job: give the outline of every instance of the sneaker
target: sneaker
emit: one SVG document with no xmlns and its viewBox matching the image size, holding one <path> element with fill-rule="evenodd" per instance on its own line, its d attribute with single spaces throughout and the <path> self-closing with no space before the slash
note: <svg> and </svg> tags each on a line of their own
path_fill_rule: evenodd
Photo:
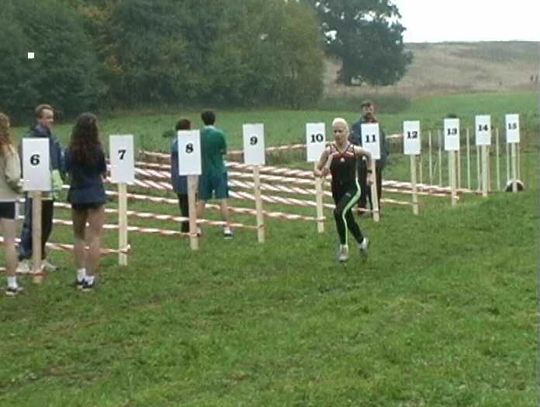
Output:
<svg viewBox="0 0 540 407">
<path fill-rule="evenodd" d="M 20 293 L 24 290 L 23 287 L 19 286 L 13 287 L 8 286 L 6 289 L 5 294 L 8 296 L 13 297 L 19 294 Z"/>
<path fill-rule="evenodd" d="M 76 279 L 73 283 L 73 286 L 78 289 L 82 289 L 84 284 L 85 280 L 80 280 Z"/>
<path fill-rule="evenodd" d="M 81 290 L 85 292 L 92 291 L 92 290 L 95 286 L 95 278 L 94 281 L 90 282 L 86 280 L 83 280 L 81 284 Z"/>
<path fill-rule="evenodd" d="M 233 234 L 232 230 L 228 227 L 225 227 L 224 230 L 223 234 L 225 239 L 231 239 L 233 238 Z"/>
<path fill-rule="evenodd" d="M 365 262 L 366 259 L 367 261 L 368 256 L 368 252 L 369 240 L 365 236 L 361 243 L 358 244 L 359 251 Z"/>
<path fill-rule="evenodd" d="M 52 272 L 56 271 L 60 268 L 59 267 L 51 263 L 46 259 L 43 259 L 41 263 L 41 268 L 43 271 Z"/>
<path fill-rule="evenodd" d="M 338 255 L 338 261 L 341 262 L 345 262 L 348 260 L 349 254 L 349 249 L 347 245 L 341 245 L 339 246 Z"/>
<path fill-rule="evenodd" d="M 16 273 L 23 274 L 28 274 L 32 272 L 31 263 L 30 265 L 30 260 L 20 260 L 16 269 Z"/>
</svg>

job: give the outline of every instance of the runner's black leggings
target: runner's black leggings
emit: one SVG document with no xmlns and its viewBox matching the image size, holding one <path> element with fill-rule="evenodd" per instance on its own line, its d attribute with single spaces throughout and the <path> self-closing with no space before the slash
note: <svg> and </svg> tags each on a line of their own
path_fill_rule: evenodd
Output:
<svg viewBox="0 0 540 407">
<path fill-rule="evenodd" d="M 348 228 L 358 243 L 361 243 L 363 239 L 363 235 L 355 219 L 351 210 L 360 197 L 360 191 L 357 184 L 351 185 L 332 185 L 332 193 L 335 204 L 334 215 L 340 244 L 348 244 L 347 233 L 346 229 Z"/>
</svg>

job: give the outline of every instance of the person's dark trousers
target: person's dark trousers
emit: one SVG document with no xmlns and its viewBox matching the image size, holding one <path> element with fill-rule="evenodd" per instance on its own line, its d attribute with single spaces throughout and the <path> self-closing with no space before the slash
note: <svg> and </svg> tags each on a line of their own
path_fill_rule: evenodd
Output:
<svg viewBox="0 0 540 407">
<path fill-rule="evenodd" d="M 368 201 L 371 209 L 373 209 L 373 205 L 371 191 L 371 187 L 367 185 L 367 168 L 364 164 L 358 168 L 358 179 L 359 185 L 361 189 L 361 195 L 358 204 L 358 208 L 367 208 Z M 376 166 L 376 183 L 378 199 L 378 206 L 380 210 L 380 202 L 382 194 L 382 172 L 383 168 L 379 166 Z"/>
<path fill-rule="evenodd" d="M 182 194 L 178 193 L 177 195 L 181 214 L 184 217 L 189 217 L 189 211 L 188 194 Z M 189 231 L 189 221 L 185 221 L 181 222 L 181 232 L 186 233 L 190 232 Z"/>
<path fill-rule="evenodd" d="M 19 261 L 32 258 L 32 199 L 27 196 L 25 202 L 25 214 L 21 234 L 21 240 L 19 246 Z M 45 251 L 45 245 L 52 231 L 52 225 L 54 204 L 54 200 L 42 200 L 42 259 L 46 258 Z"/>
</svg>

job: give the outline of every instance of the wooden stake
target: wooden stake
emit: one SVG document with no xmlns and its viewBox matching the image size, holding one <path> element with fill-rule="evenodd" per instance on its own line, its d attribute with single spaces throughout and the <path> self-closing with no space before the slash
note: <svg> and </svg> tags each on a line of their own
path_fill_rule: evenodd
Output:
<svg viewBox="0 0 540 407">
<path fill-rule="evenodd" d="M 375 160 L 373 159 L 371 160 L 371 164 L 372 176 L 373 182 L 371 186 L 371 194 L 373 206 L 373 218 L 375 222 L 379 222 L 380 218 L 380 211 L 378 199 L 377 186 L 377 178 L 375 164 Z"/>
<path fill-rule="evenodd" d="M 502 190 L 500 175 L 500 154 L 499 133 L 499 128 L 496 128 L 495 131 L 496 154 L 496 174 L 497 190 Z"/>
<path fill-rule="evenodd" d="M 481 191 L 481 159 L 480 146 L 477 145 L 476 148 L 476 156 L 477 184 L 477 191 Z"/>
<path fill-rule="evenodd" d="M 510 180 L 510 152 L 509 143 L 506 143 L 506 169 L 507 177 L 506 182 L 508 183 Z"/>
<path fill-rule="evenodd" d="M 482 166 L 482 189 L 481 187 L 483 197 L 487 197 L 488 195 L 488 173 L 487 152 L 487 146 L 483 145 L 481 146 Z"/>
<path fill-rule="evenodd" d="M 468 127 L 466 130 L 466 155 L 467 175 L 467 188 L 471 190 L 471 172 L 470 151 L 470 132 Z"/>
<path fill-rule="evenodd" d="M 198 182 L 197 183 L 198 177 L 197 175 L 187 175 L 188 189 L 188 195 L 189 217 L 190 248 L 193 250 L 199 250 L 199 238 L 197 228 L 197 221 L 196 194 Z"/>
<path fill-rule="evenodd" d="M 416 156 L 414 155 L 410 155 L 411 180 L 412 190 L 412 200 L 413 214 L 418 215 L 419 211 L 418 204 L 417 185 L 416 172 Z"/>
<path fill-rule="evenodd" d="M 512 192 L 517 192 L 517 181 L 516 183 L 517 177 L 517 143 L 511 143 L 511 152 L 512 172 Z"/>
<path fill-rule="evenodd" d="M 428 162 L 429 166 L 428 170 L 429 178 L 429 184 L 433 186 L 433 178 L 432 159 L 432 133 L 430 130 L 428 133 Z"/>
<path fill-rule="evenodd" d="M 456 163 L 457 171 L 456 175 L 457 179 L 457 189 L 461 189 L 461 142 L 460 145 L 459 150 L 456 151 Z"/>
<path fill-rule="evenodd" d="M 315 195 L 316 203 L 316 207 L 317 227 L 318 233 L 324 233 L 324 223 L 323 216 L 324 218 L 323 199 L 323 178 L 319 177 L 315 177 L 315 183 L 316 197 Z M 317 162 L 314 163 L 314 168 L 317 169 Z"/>
<path fill-rule="evenodd" d="M 260 180 L 260 166 L 256 165 L 253 167 L 254 189 L 256 211 L 257 233 L 258 243 L 265 243 L 265 230 L 263 209 L 263 205 L 261 197 Z"/>
<path fill-rule="evenodd" d="M 450 172 L 450 177 L 451 199 L 451 205 L 454 206 L 457 204 L 456 177 L 456 152 L 454 151 L 449 151 L 448 153 Z"/>
<path fill-rule="evenodd" d="M 418 175 L 419 181 L 422 185 L 423 181 L 423 172 L 422 159 L 422 155 L 419 155 L 418 158 Z"/>
<path fill-rule="evenodd" d="M 127 204 L 127 184 L 123 183 L 118 183 L 118 218 L 119 230 L 118 234 L 119 244 L 119 250 L 126 250 L 128 246 L 128 227 Z M 120 266 L 128 266 L 128 257 L 126 253 L 119 253 L 118 257 L 118 261 Z"/>
<path fill-rule="evenodd" d="M 438 161 L 439 169 L 438 167 L 439 182 L 439 186 L 443 186 L 442 179 L 442 138 L 441 131 L 439 128 L 438 133 Z"/>
<path fill-rule="evenodd" d="M 38 191 L 34 191 L 30 193 L 32 200 L 32 264 L 33 282 L 39 284 L 43 281 L 43 274 L 41 266 L 42 260 L 42 192 Z"/>
</svg>

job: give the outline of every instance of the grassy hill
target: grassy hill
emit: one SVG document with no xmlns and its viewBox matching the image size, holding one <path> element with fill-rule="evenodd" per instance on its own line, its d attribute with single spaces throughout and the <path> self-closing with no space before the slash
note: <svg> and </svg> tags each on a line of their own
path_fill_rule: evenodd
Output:
<svg viewBox="0 0 540 407">
<path fill-rule="evenodd" d="M 407 49 L 413 53 L 414 59 L 403 79 L 395 85 L 381 88 L 367 87 L 358 87 L 348 88 L 334 83 L 339 64 L 335 61 L 328 61 L 325 82 L 326 94 L 330 96 L 341 94 L 352 95 L 372 92 L 383 93 L 396 93 L 412 96 L 423 96 L 427 95 L 475 91 L 500 91 L 534 89 L 538 86 L 536 75 L 540 76 L 540 42 L 478 42 L 474 43 L 411 43 L 406 45 Z"/>
</svg>

